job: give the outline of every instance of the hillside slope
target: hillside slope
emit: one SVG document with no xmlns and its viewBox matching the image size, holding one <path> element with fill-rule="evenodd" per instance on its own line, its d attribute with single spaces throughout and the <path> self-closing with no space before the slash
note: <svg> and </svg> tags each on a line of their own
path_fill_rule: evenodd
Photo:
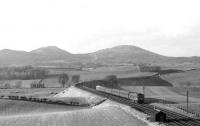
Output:
<svg viewBox="0 0 200 126">
<path fill-rule="evenodd" d="M 180 65 L 181 64 L 193 66 L 195 64 L 199 64 L 200 62 L 200 58 L 198 57 L 169 57 L 160 55 L 143 49 L 135 46 L 127 45 L 121 45 L 123 46 L 118 46 L 97 51 L 92 53 L 84 54 L 72 54 L 66 51 L 55 46 L 51 46 L 39 48 L 29 52 L 12 50 L 5 49 L 0 51 L 0 65 L 52 65 L 56 66 L 57 65 L 63 65 L 76 64 L 80 66 L 87 63 L 96 64 L 96 63 L 113 64 L 141 63 L 154 64 L 171 64 L 176 65 L 176 64 Z"/>
<path fill-rule="evenodd" d="M 124 111 L 118 107 L 111 106 L 107 106 L 105 107 L 99 107 L 90 109 L 86 109 L 71 111 L 65 111 L 53 112 L 51 111 L 43 113 L 40 112 L 36 113 L 29 113 L 21 115 L 0 116 L 0 125 L 3 126 L 63 126 L 67 125 L 68 126 L 121 126 L 125 125 L 128 126 L 132 126 L 134 123 L 134 126 L 147 126 L 146 124 L 140 121 Z"/>
</svg>

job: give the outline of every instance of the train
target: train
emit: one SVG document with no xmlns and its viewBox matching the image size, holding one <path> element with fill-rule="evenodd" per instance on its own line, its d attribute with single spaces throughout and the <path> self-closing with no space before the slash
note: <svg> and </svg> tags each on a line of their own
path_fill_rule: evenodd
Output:
<svg viewBox="0 0 200 126">
<path fill-rule="evenodd" d="M 144 102 L 144 94 L 140 93 L 125 91 L 126 90 L 114 89 L 105 87 L 97 85 L 96 88 L 97 91 L 99 91 L 110 94 L 121 97 L 132 100 L 134 102 L 139 104 L 143 104 Z"/>
</svg>

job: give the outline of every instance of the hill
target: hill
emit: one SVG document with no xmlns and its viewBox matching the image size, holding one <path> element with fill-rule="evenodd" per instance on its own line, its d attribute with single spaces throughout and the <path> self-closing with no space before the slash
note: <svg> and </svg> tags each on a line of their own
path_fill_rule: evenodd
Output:
<svg viewBox="0 0 200 126">
<path fill-rule="evenodd" d="M 0 65 L 29 65 L 50 66 L 82 66 L 86 64 L 90 66 L 94 64 L 128 64 L 133 63 L 137 64 L 141 63 L 152 64 L 167 65 L 171 64 L 176 66 L 180 66 L 180 64 L 183 64 L 183 66 L 192 66 L 196 65 L 200 63 L 200 58 L 198 57 L 169 57 L 160 55 L 143 49 L 135 46 L 125 45 L 121 45 L 123 46 L 118 46 L 97 51 L 92 53 L 84 54 L 73 54 L 66 51 L 55 46 L 51 46 L 39 48 L 29 52 L 13 50 L 5 49 L 0 51 Z"/>
<path fill-rule="evenodd" d="M 89 54 L 90 55 L 93 57 L 94 61 L 98 62 L 111 63 L 132 63 L 132 62 L 136 63 L 140 63 L 144 62 L 145 63 L 150 62 L 148 63 L 153 62 L 163 60 L 168 57 L 162 56 L 157 54 L 143 49 L 135 46 L 123 45 L 122 46 L 118 46 L 111 48 L 100 50 L 96 52 Z"/>
</svg>

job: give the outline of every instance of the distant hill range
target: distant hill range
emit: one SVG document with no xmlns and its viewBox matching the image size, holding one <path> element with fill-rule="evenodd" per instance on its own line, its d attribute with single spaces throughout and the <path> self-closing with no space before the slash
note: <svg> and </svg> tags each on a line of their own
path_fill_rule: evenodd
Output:
<svg viewBox="0 0 200 126">
<path fill-rule="evenodd" d="M 122 46 L 118 46 L 97 51 L 92 53 L 84 54 L 73 54 L 54 46 L 43 47 L 29 52 L 13 50 L 6 49 L 0 50 L 0 64 L 1 66 L 8 65 L 29 65 L 50 66 L 63 66 L 67 65 L 72 66 L 74 65 L 77 66 L 85 64 L 137 64 L 141 63 L 152 64 L 159 64 L 166 65 L 170 64 L 175 65 L 179 65 L 181 64 L 191 66 L 200 64 L 200 57 L 169 57 L 160 55 L 143 49 L 135 46 L 127 45 L 120 45 Z"/>
</svg>

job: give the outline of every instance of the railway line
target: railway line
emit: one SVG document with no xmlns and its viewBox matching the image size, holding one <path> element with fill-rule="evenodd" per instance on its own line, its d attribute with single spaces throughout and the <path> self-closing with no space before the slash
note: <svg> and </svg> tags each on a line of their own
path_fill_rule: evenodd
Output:
<svg viewBox="0 0 200 126">
<path fill-rule="evenodd" d="M 85 90 L 92 93 L 102 96 L 115 101 L 123 104 L 128 105 L 148 115 L 153 115 L 151 114 L 155 112 L 154 106 L 146 104 L 138 104 L 133 102 L 128 99 L 113 95 L 106 93 L 100 92 L 92 88 L 87 87 L 82 85 L 78 85 L 75 87 L 81 88 L 79 89 Z M 195 119 L 178 113 L 162 108 L 158 107 L 155 107 L 158 109 L 164 112 L 167 116 L 167 122 L 163 123 L 167 126 L 200 126 L 200 120 Z"/>
</svg>

